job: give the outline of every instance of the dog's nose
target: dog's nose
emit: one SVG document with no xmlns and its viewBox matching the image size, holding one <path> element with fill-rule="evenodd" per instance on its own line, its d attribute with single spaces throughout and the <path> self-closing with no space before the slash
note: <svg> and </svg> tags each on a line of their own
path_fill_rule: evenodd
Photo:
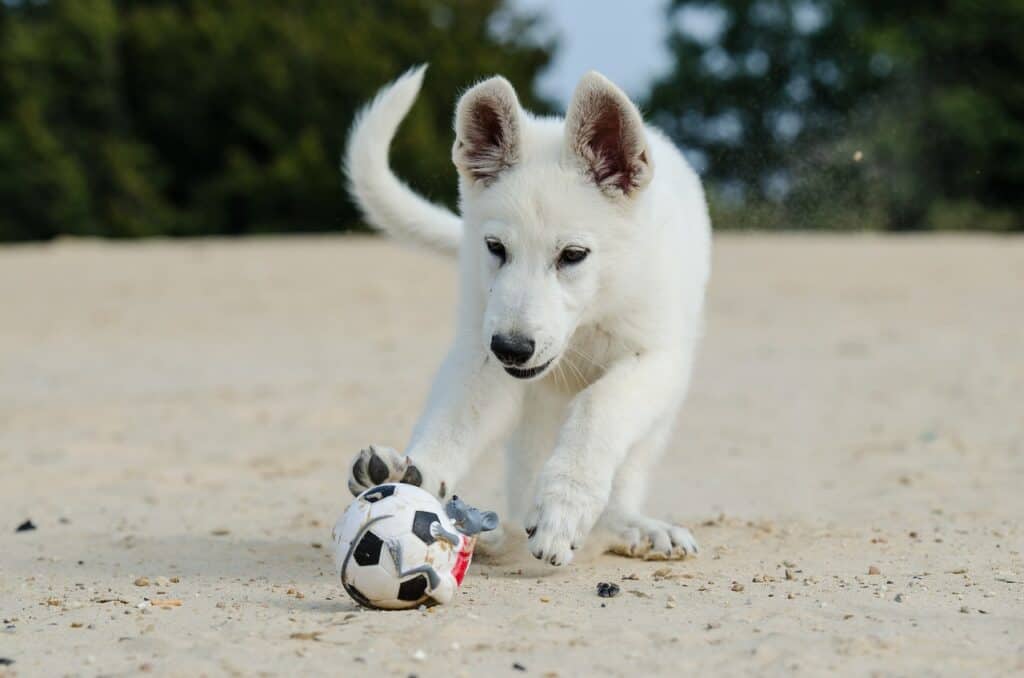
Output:
<svg viewBox="0 0 1024 678">
<path fill-rule="evenodd" d="M 519 366 L 523 364 L 531 358 L 534 352 L 535 344 L 533 340 L 522 335 L 516 334 L 505 335 L 501 334 L 493 334 L 490 346 L 493 353 L 503 364 Z"/>
</svg>

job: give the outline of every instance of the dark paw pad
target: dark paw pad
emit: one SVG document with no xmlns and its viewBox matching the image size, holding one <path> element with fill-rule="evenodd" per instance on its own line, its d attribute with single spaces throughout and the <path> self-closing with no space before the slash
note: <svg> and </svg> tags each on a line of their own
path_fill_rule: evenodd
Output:
<svg viewBox="0 0 1024 678">
<path fill-rule="evenodd" d="M 372 482 L 375 485 L 383 483 L 387 481 L 390 475 L 390 471 L 386 463 L 374 452 L 371 456 L 368 465 L 367 471 Z"/>
<path fill-rule="evenodd" d="M 376 484 L 371 481 L 367 473 L 366 465 L 361 457 L 354 462 L 352 469 L 352 476 L 358 483 L 366 487 L 372 486 Z"/>
<path fill-rule="evenodd" d="M 421 486 L 423 480 L 422 475 L 418 468 L 414 465 L 410 464 L 407 469 L 401 480 L 402 483 L 408 484 L 416 486 Z"/>
</svg>

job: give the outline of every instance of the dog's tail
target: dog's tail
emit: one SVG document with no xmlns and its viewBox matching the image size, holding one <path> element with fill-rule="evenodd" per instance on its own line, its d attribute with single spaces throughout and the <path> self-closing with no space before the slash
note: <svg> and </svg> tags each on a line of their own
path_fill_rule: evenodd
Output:
<svg viewBox="0 0 1024 678">
<path fill-rule="evenodd" d="M 381 91 L 358 115 L 351 129 L 343 163 L 351 195 L 371 225 L 395 237 L 414 240 L 446 253 L 456 253 L 462 233 L 461 220 L 449 210 L 430 202 L 416 193 L 393 174 L 388 163 L 388 148 L 397 128 L 412 105 L 420 89 L 426 68 L 425 64 L 411 69 Z"/>
</svg>

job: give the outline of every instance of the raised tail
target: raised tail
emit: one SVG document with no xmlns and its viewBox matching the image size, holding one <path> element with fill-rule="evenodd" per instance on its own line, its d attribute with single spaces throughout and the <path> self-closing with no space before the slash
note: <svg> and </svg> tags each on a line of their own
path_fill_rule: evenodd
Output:
<svg viewBox="0 0 1024 678">
<path fill-rule="evenodd" d="M 400 123 L 407 113 L 420 89 L 427 65 L 421 65 L 408 71 L 382 90 L 358 115 L 351 129 L 343 163 L 351 194 L 370 224 L 396 238 L 411 239 L 446 253 L 457 253 L 462 232 L 461 220 L 449 210 L 430 202 L 415 192 L 392 173 L 388 163 L 389 145 Z"/>
</svg>

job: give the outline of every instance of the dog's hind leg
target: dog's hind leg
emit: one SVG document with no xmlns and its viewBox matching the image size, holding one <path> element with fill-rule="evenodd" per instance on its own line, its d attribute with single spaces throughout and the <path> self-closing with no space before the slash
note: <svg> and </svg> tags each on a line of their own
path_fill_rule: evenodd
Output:
<svg viewBox="0 0 1024 678">
<path fill-rule="evenodd" d="M 617 554 L 651 560 L 681 558 L 698 553 L 698 544 L 687 528 L 645 516 L 642 509 L 647 493 L 647 486 L 650 472 L 663 453 L 672 431 L 671 424 L 666 423 L 658 425 L 633 447 L 623 464 L 617 470 L 609 503 L 595 527 L 609 539 L 608 550 Z"/>
</svg>

